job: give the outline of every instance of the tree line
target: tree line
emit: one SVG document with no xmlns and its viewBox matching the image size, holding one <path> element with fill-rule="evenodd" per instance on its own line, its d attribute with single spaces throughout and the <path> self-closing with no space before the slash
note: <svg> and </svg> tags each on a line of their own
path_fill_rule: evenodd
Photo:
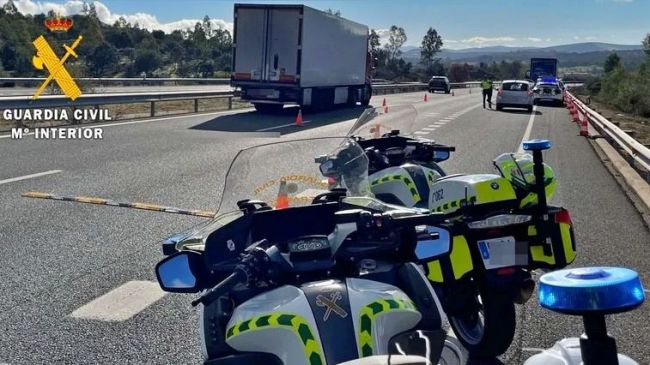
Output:
<svg viewBox="0 0 650 365">
<path fill-rule="evenodd" d="M 488 63 L 480 62 L 475 64 L 463 63 L 446 63 L 436 56 L 444 44 L 443 37 L 431 26 L 423 37 L 419 47 L 420 57 L 419 62 L 415 63 L 405 61 L 402 57 L 402 48 L 408 39 L 404 28 L 394 25 L 389 28 L 387 43 L 382 47 L 379 35 L 375 29 L 371 29 L 369 44 L 370 50 L 373 57 L 373 78 L 397 81 L 418 81 L 425 82 L 429 80 L 431 76 L 448 76 L 451 82 L 463 82 L 491 77 L 497 79 L 523 78 L 528 68 L 528 64 L 520 61 L 505 61 Z"/>
<path fill-rule="evenodd" d="M 61 54 L 64 44 L 70 45 L 80 34 L 84 37 L 77 50 L 79 59 L 70 58 L 66 67 L 73 71 L 75 75 L 97 77 L 138 77 L 144 75 L 157 77 L 228 77 L 231 70 L 231 59 L 232 37 L 228 30 L 214 27 L 207 15 L 191 29 L 176 30 L 168 34 L 159 30 L 151 31 L 141 28 L 139 24 L 131 24 L 121 17 L 112 25 L 103 23 L 99 20 L 94 4 L 84 3 L 82 13 L 70 17 L 75 25 L 67 32 L 49 33 L 47 38 L 57 54 Z M 48 33 L 43 22 L 56 14 L 24 15 L 18 12 L 13 1 L 9 0 L 0 10 L 0 74 L 6 76 L 43 76 L 30 64 L 35 51 L 32 42 L 39 35 Z"/>
<path fill-rule="evenodd" d="M 603 66 L 604 74 L 600 77 L 590 79 L 585 85 L 588 92 L 601 102 L 613 106 L 622 111 L 645 117 L 650 117 L 650 33 L 643 39 L 642 44 L 645 55 L 645 61 L 634 69 L 627 70 L 618 54 L 615 52 L 610 53 Z"/>
<path fill-rule="evenodd" d="M 191 29 L 176 30 L 168 34 L 160 30 L 149 31 L 120 17 L 114 24 L 105 24 L 100 21 L 93 3 L 84 3 L 81 14 L 71 16 L 75 24 L 68 32 L 48 34 L 48 38 L 56 52 L 60 54 L 64 44 L 70 44 L 81 34 L 84 38 L 77 51 L 79 58 L 69 60 L 66 67 L 79 77 L 139 77 L 145 75 L 152 77 L 229 77 L 231 70 L 232 37 L 229 31 L 221 28 L 215 28 L 207 15 Z M 492 77 L 496 79 L 522 78 L 528 68 L 527 63 L 518 61 L 463 63 L 446 63 L 436 56 L 444 44 L 442 36 L 431 26 L 420 42 L 420 60 L 414 63 L 405 61 L 402 56 L 402 50 L 408 39 L 405 29 L 394 24 L 389 30 L 386 44 L 382 45 L 379 34 L 373 28 L 370 33 L 369 46 L 373 59 L 373 78 L 397 81 L 427 81 L 433 75 L 447 75 L 453 83 Z M 48 32 L 42 22 L 55 14 L 24 15 L 18 12 L 13 1 L 9 0 L 0 10 L 0 76 L 43 76 L 30 64 L 35 51 L 31 43 L 38 35 Z M 329 13 L 340 16 L 340 11 L 328 9 Z"/>
</svg>

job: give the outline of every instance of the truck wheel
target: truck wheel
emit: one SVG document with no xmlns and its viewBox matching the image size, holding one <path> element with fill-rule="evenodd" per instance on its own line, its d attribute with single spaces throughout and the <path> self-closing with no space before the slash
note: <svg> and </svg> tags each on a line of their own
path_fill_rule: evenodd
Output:
<svg viewBox="0 0 650 365">
<path fill-rule="evenodd" d="M 272 104 L 258 103 L 254 103 L 253 105 L 258 112 L 268 114 L 276 114 L 282 111 L 284 106 L 285 105 L 279 104 Z"/>
<path fill-rule="evenodd" d="M 483 285 L 479 285 L 476 298 L 479 302 L 475 309 L 461 314 L 449 315 L 449 321 L 458 339 L 468 351 L 471 356 L 493 358 L 504 353 L 512 343 L 516 325 L 516 318 L 514 304 L 510 296 L 493 290 L 489 292 Z"/>
</svg>

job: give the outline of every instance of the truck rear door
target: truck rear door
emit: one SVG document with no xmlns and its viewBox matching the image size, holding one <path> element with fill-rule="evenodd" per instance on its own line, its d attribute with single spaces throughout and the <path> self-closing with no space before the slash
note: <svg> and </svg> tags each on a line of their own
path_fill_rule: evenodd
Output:
<svg viewBox="0 0 650 365">
<path fill-rule="evenodd" d="M 270 8 L 267 12 L 267 38 L 265 64 L 263 79 L 270 82 L 281 82 L 292 83 L 297 81 L 298 69 L 298 60 L 301 26 L 301 12 L 299 8 Z"/>
<path fill-rule="evenodd" d="M 262 80 L 263 78 L 266 37 L 266 26 L 267 12 L 266 8 L 240 7 L 235 6 L 235 41 L 234 64 L 234 73 L 233 78 L 236 80 Z"/>
</svg>

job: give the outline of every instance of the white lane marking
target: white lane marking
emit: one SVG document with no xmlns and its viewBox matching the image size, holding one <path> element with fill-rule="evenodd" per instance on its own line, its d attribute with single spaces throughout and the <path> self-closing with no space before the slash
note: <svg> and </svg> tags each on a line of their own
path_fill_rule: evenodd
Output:
<svg viewBox="0 0 650 365">
<path fill-rule="evenodd" d="M 438 121 L 443 122 L 448 122 L 452 120 L 448 118 L 443 118 L 445 119 L 441 119 Z"/>
<path fill-rule="evenodd" d="M 185 114 L 181 115 L 139 120 L 131 121 L 117 122 L 105 124 L 98 124 L 100 125 L 89 123 L 90 124 L 79 126 L 82 128 L 102 128 L 126 125 L 139 124 L 154 122 L 173 119 L 184 118 L 189 118 L 207 116 L 225 114 L 233 114 L 244 111 L 251 110 L 255 110 L 252 108 L 242 108 L 240 109 L 236 109 L 224 111 L 215 112 L 199 113 Z M 0 139 L 5 138 L 11 138 L 11 133 L 6 135 L 0 135 Z M 28 135 L 33 135 L 35 132 L 31 132 L 27 133 L 24 133 L 23 136 Z"/>
<path fill-rule="evenodd" d="M 22 176 L 3 180 L 0 180 L 0 185 L 13 182 L 29 179 L 48 175 L 59 173 L 63 171 L 64 170 L 49 170 L 51 171 L 46 171 L 44 172 L 27 175 Z"/>
<path fill-rule="evenodd" d="M 414 134 L 423 135 L 430 134 L 430 132 L 426 131 L 417 131 L 413 133 L 416 133 Z"/>
<path fill-rule="evenodd" d="M 426 127 L 424 128 L 422 128 L 422 130 L 427 131 L 432 131 L 436 128 Z"/>
<path fill-rule="evenodd" d="M 78 308 L 69 315 L 74 318 L 98 320 L 112 322 L 119 322 L 127 320 L 145 309 L 166 295 L 166 292 L 162 291 L 158 283 L 150 281 L 130 281 Z"/>
<path fill-rule="evenodd" d="M 448 123 L 448 121 L 438 121 L 440 122 L 435 122 L 434 125 L 444 125 Z"/>
<path fill-rule="evenodd" d="M 436 116 L 440 114 L 439 112 L 432 112 L 430 113 L 426 113 L 423 115 L 432 116 Z"/>
<path fill-rule="evenodd" d="M 263 132 L 278 129 L 284 128 L 297 125 L 295 123 L 295 122 L 293 123 L 285 124 L 283 125 L 265 128 L 256 130 L 256 132 Z M 309 123 L 312 121 L 303 121 L 303 124 Z"/>
<path fill-rule="evenodd" d="M 524 152 L 523 147 L 523 142 L 529 139 L 531 134 L 535 116 L 536 114 L 537 109 L 537 105 L 535 105 L 532 111 L 530 116 L 529 121 L 518 149 L 518 153 L 522 153 Z"/>
</svg>

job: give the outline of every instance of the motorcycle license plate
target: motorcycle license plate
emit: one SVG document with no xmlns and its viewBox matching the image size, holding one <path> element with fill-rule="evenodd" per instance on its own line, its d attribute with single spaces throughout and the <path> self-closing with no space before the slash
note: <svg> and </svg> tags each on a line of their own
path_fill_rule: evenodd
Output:
<svg viewBox="0 0 650 365">
<path fill-rule="evenodd" d="M 482 259 L 487 270 L 504 267 L 519 266 L 527 265 L 528 260 L 526 247 L 524 243 L 518 244 L 513 236 L 508 236 L 485 240 L 480 240 L 477 242 Z"/>
</svg>

